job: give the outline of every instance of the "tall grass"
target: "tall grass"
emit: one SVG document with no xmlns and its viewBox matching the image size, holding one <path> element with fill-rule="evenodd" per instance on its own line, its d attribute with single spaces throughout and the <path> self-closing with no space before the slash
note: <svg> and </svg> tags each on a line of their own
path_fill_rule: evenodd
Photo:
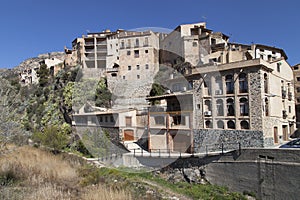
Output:
<svg viewBox="0 0 300 200">
<path fill-rule="evenodd" d="M 70 159 L 71 156 L 55 155 L 47 151 L 27 146 L 23 146 L 14 150 L 13 152 L 6 154 L 2 154 L 0 157 L 0 199 L 33 199 L 38 200 L 67 199 L 104 200 L 114 199 L 118 200 L 125 199 L 131 200 L 130 194 L 123 190 L 117 191 L 110 189 L 100 185 L 82 187 L 80 184 L 82 178 L 78 173 L 78 168 L 82 165 L 75 159 Z"/>
</svg>

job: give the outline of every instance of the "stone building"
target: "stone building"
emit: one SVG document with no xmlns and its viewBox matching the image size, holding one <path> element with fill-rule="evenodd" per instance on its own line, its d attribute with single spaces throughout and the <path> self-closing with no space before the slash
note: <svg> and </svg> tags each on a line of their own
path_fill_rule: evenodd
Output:
<svg viewBox="0 0 300 200">
<path fill-rule="evenodd" d="M 107 78 L 109 88 L 116 97 L 114 103 L 115 107 L 121 108 L 136 107 L 143 107 L 147 105 L 145 98 L 149 93 L 153 82 L 153 78 L 159 67 L 159 45 L 161 36 L 166 34 L 156 33 L 150 30 L 140 31 L 127 31 L 119 29 L 114 32 L 108 30 L 98 33 L 90 33 L 74 40 L 72 43 L 72 50 L 65 48 L 67 56 L 65 63 L 72 66 L 81 65 L 82 67 L 84 77 L 95 78 L 106 76 Z"/>
<path fill-rule="evenodd" d="M 164 95 L 146 98 L 151 102 L 163 101 L 164 105 L 155 105 L 149 109 L 149 150 L 164 149 L 175 151 L 199 152 L 209 147 L 216 150 L 222 145 L 230 145 L 239 143 L 245 147 L 263 147 L 275 145 L 287 140 L 295 129 L 295 111 L 294 106 L 295 102 L 293 80 L 293 72 L 290 66 L 286 61 L 287 57 L 282 49 L 259 44 L 247 45 L 229 42 L 223 34 L 218 33 L 223 39 L 212 43 L 210 38 L 209 48 L 204 46 L 208 55 L 200 54 L 192 59 L 183 53 L 180 62 L 191 62 L 189 66 L 172 73 L 169 80 L 162 84 L 170 90 Z M 160 59 L 166 63 L 173 58 L 171 54 L 162 54 L 165 58 Z M 177 49 L 185 49 L 184 43 L 178 39 Z M 191 34 L 193 29 L 199 25 L 188 26 Z M 175 67 L 177 63 L 171 62 L 171 66 Z M 200 29 L 205 29 L 200 24 Z M 197 66 L 192 64 L 198 62 Z"/>
<path fill-rule="evenodd" d="M 75 66 L 77 64 L 81 65 L 83 73 L 85 77 L 94 78 L 98 78 L 104 75 L 106 71 L 107 61 L 107 51 L 108 53 L 107 38 L 108 36 L 113 35 L 120 31 L 112 32 L 109 29 L 104 31 L 95 33 L 89 33 L 86 35 L 82 35 L 82 38 L 76 38 L 72 43 L 72 49 L 67 49 L 65 46 L 65 51 L 67 55 L 67 64 Z"/>
<path fill-rule="evenodd" d="M 299 69 L 300 65 L 300 64 L 298 64 L 292 67 L 294 74 L 294 87 L 295 91 L 294 89 L 295 97 L 295 104 L 296 114 L 297 128 L 299 128 L 300 126 L 300 67 Z"/>
<path fill-rule="evenodd" d="M 63 52 L 51 52 L 53 53 L 42 54 L 38 55 L 38 57 L 28 59 L 24 61 L 18 66 L 20 83 L 23 85 L 34 84 L 38 83 L 39 78 L 38 77 L 37 72 L 42 64 L 46 64 L 48 69 L 49 69 L 51 75 L 55 75 L 58 71 L 64 67 L 64 63 L 65 55 Z"/>
<path fill-rule="evenodd" d="M 203 23 L 186 24 L 180 25 L 165 37 L 161 44 L 161 54 L 160 59 L 162 64 L 169 66 L 177 65 L 182 62 L 188 62 L 194 66 L 210 62 L 210 55 L 214 56 L 214 52 L 221 46 L 226 46 L 229 38 L 228 36 L 222 33 L 218 32 L 214 33 L 213 31 L 206 28 L 206 23 L 202 22 Z"/>
<path fill-rule="evenodd" d="M 112 36 L 108 37 L 107 44 L 108 42 L 108 52 L 107 79 L 109 88 L 116 97 L 114 102 L 116 107 L 135 107 L 140 108 L 148 105 L 145 98 L 150 92 L 153 81 L 153 79 L 159 68 L 159 40 L 160 42 L 159 34 L 149 30 L 140 32 L 132 31 L 124 31 Z"/>
</svg>

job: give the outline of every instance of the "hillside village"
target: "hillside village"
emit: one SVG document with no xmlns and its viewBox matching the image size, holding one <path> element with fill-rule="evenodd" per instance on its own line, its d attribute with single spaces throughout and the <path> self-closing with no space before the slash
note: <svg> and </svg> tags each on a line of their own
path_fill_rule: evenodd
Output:
<svg viewBox="0 0 300 200">
<path fill-rule="evenodd" d="M 98 106 L 91 100 L 85 102 L 82 106 L 72 110 L 71 116 L 73 129 L 80 133 L 87 129 L 96 129 L 107 130 L 113 137 L 115 141 L 123 143 L 130 151 L 130 144 L 135 143 L 148 152 L 164 152 L 199 153 L 207 151 L 218 151 L 222 148 L 253 147 L 272 147 L 288 141 L 297 129 L 297 124 L 299 117 L 297 106 L 300 101 L 300 93 L 297 74 L 300 66 L 290 66 L 287 60 L 287 56 L 283 49 L 262 44 L 243 44 L 230 42 L 228 35 L 220 32 L 215 32 L 206 27 L 205 22 L 190 24 L 184 24 L 177 26 L 171 33 L 161 33 L 150 30 L 138 31 L 118 30 L 114 31 L 108 30 L 96 33 L 89 33 L 73 40 L 71 48 L 65 47 L 65 52 L 42 55 L 38 58 L 26 61 L 18 68 L 20 84 L 24 86 L 38 83 L 39 79 L 37 72 L 41 65 L 46 65 L 52 75 L 57 74 L 62 68 L 79 67 L 83 75 L 77 80 L 90 79 L 98 81 L 103 77 L 112 96 L 109 106 L 103 107 Z M 93 86 L 84 90 L 94 90 Z"/>
</svg>

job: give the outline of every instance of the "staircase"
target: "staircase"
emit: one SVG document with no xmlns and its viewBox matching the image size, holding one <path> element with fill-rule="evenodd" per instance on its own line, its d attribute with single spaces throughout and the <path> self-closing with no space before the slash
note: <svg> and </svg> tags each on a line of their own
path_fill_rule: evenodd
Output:
<svg viewBox="0 0 300 200">
<path fill-rule="evenodd" d="M 139 145 L 134 142 L 136 141 L 124 141 L 124 145 L 130 152 L 135 153 L 133 152 L 138 153 L 145 153 L 148 151 L 143 150 Z"/>
</svg>

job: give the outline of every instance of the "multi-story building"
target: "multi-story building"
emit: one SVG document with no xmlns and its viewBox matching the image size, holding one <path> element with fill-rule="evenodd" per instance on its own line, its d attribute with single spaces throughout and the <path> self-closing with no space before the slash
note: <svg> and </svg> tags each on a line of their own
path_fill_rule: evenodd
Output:
<svg viewBox="0 0 300 200">
<path fill-rule="evenodd" d="M 23 85 L 34 84 L 38 83 L 39 78 L 37 72 L 42 64 L 45 64 L 49 70 L 50 71 L 50 75 L 54 75 L 60 70 L 64 67 L 63 60 L 64 56 L 61 56 L 61 53 L 57 53 L 53 53 L 53 55 L 49 54 L 42 54 L 37 58 L 35 58 L 29 59 L 20 64 L 20 70 L 21 69 L 19 74 L 20 82 Z M 56 54 L 58 58 L 55 57 Z"/>
<path fill-rule="evenodd" d="M 145 96 L 149 94 L 153 81 L 155 75 L 159 68 L 159 44 L 161 36 L 166 34 L 155 33 L 149 30 L 141 31 L 127 31 L 120 29 L 112 33 L 109 29 L 99 33 L 89 33 L 81 38 L 75 39 L 72 43 L 72 50 L 64 48 L 68 56 L 66 62 L 69 65 L 74 65 L 78 64 L 82 66 L 84 76 L 89 77 L 98 78 L 102 76 L 107 76 L 109 89 L 115 94 L 116 98 L 115 105 L 118 107 L 130 107 L 135 106 L 142 107 L 148 104 L 145 99 Z"/>
<path fill-rule="evenodd" d="M 300 64 L 298 64 L 292 67 L 294 74 L 294 88 L 295 90 L 294 89 L 295 97 L 295 104 L 296 114 L 297 128 L 299 128 L 300 126 Z"/>
<path fill-rule="evenodd" d="M 135 32 L 137 31 L 124 31 L 114 35 L 110 36 L 107 41 L 108 45 L 108 57 L 107 76 L 109 88 L 117 97 L 115 104 L 119 107 L 143 107 L 148 105 L 145 98 L 150 92 L 154 77 L 159 69 L 159 34 L 149 31 Z"/>
<path fill-rule="evenodd" d="M 261 147 L 274 145 L 287 140 L 294 131 L 295 127 L 295 120 L 293 74 L 292 69 L 286 61 L 287 57 L 282 49 L 258 44 L 246 45 L 234 43 L 229 43 L 226 36 L 221 42 L 209 43 L 211 47 L 204 46 L 209 54 L 203 56 L 199 54 L 199 61 L 197 65 L 190 65 L 187 69 L 173 72 L 181 75 L 175 79 L 173 73 L 167 82 L 160 83 L 169 89 L 168 93 L 162 96 L 148 97 L 151 102 L 163 101 L 164 105 L 151 107 L 149 114 L 149 150 L 166 149 L 176 151 L 200 151 L 205 145 L 218 146 L 231 143 L 239 143 L 243 146 L 250 147 Z M 197 61 L 197 55 L 192 59 L 183 55 L 179 62 L 190 62 Z M 185 49 L 185 44 L 178 40 L 177 49 Z M 165 61 L 172 60 L 169 54 L 165 54 L 166 58 L 160 58 Z M 189 26 L 191 33 L 195 26 Z M 174 61 L 170 66 L 175 66 Z"/>
<path fill-rule="evenodd" d="M 171 33 L 166 36 L 162 42 L 161 46 L 161 63 L 170 66 L 174 66 L 179 64 L 182 62 L 189 62 L 194 66 L 207 63 L 210 61 L 210 55 L 214 53 L 216 49 L 223 46 L 227 46 L 228 39 L 229 37 L 222 33 L 218 32 L 215 33 L 210 30 L 206 28 L 206 23 L 202 22 L 203 23 L 187 24 L 181 25 L 174 29 Z"/>
<path fill-rule="evenodd" d="M 126 109 L 105 109 L 93 106 L 86 104 L 80 109 L 75 113 L 73 114 L 73 118 L 72 125 L 75 126 L 78 131 L 82 133 L 87 129 L 92 130 L 108 130 L 114 138 L 118 141 L 135 141 L 142 137 L 147 127 L 147 114 L 146 110 Z"/>
</svg>

